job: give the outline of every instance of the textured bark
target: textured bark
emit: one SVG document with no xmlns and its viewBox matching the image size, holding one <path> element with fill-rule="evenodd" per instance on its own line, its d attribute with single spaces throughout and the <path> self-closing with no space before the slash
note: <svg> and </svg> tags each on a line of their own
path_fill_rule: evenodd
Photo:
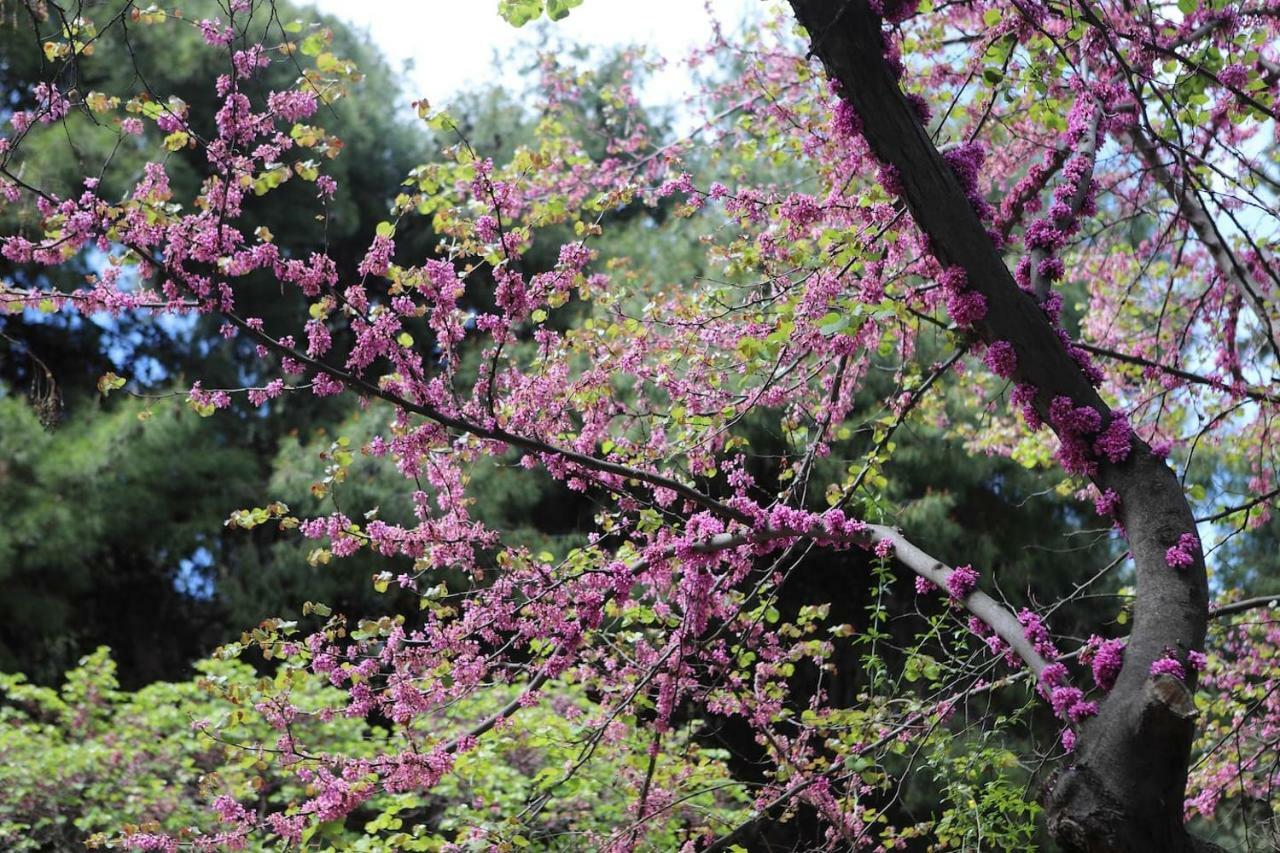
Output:
<svg viewBox="0 0 1280 853">
<path fill-rule="evenodd" d="M 1175 473 L 1135 437 L 1128 459 L 1117 465 L 1100 459 L 1095 480 L 1100 489 L 1114 489 L 1122 501 L 1121 515 L 1135 561 L 1137 584 L 1133 630 L 1117 685 L 1101 704 L 1099 715 L 1082 726 L 1072 763 L 1048 782 L 1043 793 L 1050 833 L 1067 849 L 1093 853 L 1150 850 L 1172 853 L 1206 848 L 1184 831 L 1181 815 L 1195 718 L 1183 685 L 1149 677 L 1150 664 L 1170 650 L 1180 655 L 1203 646 L 1209 600 L 1202 554 L 1192 566 L 1177 571 L 1166 566 L 1164 553 L 1182 533 L 1195 531 L 1194 519 Z M 878 157 L 899 169 L 906 205 L 942 263 L 962 266 L 972 288 L 987 297 L 988 315 L 975 329 L 985 341 L 1008 340 L 1017 352 L 1017 380 L 1037 387 L 1037 408 L 1045 414 L 1052 398 L 1065 394 L 1077 404 L 1094 406 L 1108 422 L 1112 414 L 1066 349 L 1035 300 L 1020 290 L 954 176 L 920 123 L 883 56 L 882 24 L 864 0 L 790 0 L 797 18 L 810 35 L 811 49 L 859 115 L 866 140 Z"/>
</svg>

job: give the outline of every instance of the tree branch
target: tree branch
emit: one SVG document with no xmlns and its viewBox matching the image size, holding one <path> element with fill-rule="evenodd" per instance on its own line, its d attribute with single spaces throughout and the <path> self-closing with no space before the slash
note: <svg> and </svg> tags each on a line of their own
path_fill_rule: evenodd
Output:
<svg viewBox="0 0 1280 853">
<path fill-rule="evenodd" d="M 1238 393 L 1253 400 L 1280 405 L 1280 396 L 1255 387 L 1236 392 L 1232 387 L 1221 381 L 1157 362 L 1141 356 L 1132 355 L 1079 341 L 1076 345 L 1094 355 L 1127 363 L 1154 369 L 1189 382 L 1205 385 L 1229 393 Z"/>
<path fill-rule="evenodd" d="M 1195 553 L 1192 565 L 1172 572 L 1164 556 L 1183 533 L 1194 531 L 1194 518 L 1177 477 L 1164 461 L 1154 456 L 1147 444 L 1131 434 L 1128 451 L 1118 462 L 1095 454 L 1091 476 L 1102 492 L 1112 488 L 1121 499 L 1121 517 L 1133 552 L 1137 581 L 1133 632 L 1117 684 L 1082 731 L 1074 758 L 1078 770 L 1070 784 L 1052 785 L 1048 805 L 1050 830 L 1058 841 L 1076 850 L 1190 849 L 1181 814 L 1193 726 L 1140 728 L 1138 716 L 1153 662 L 1169 653 L 1202 649 L 1207 624 L 1208 588 L 1202 553 Z M 809 33 L 812 51 L 861 119 L 863 137 L 878 158 L 895 169 L 908 208 L 940 263 L 962 268 L 969 287 L 986 298 L 987 314 L 973 328 L 987 342 L 1006 341 L 1015 349 L 1017 381 L 1035 389 L 1034 405 L 1045 422 L 1051 402 L 1064 396 L 1074 407 L 1089 406 L 1099 413 L 1105 428 L 1114 417 L 1033 297 L 1019 289 L 955 175 L 932 142 L 885 57 L 883 25 L 866 0 L 790 0 L 797 18 Z M 1060 437 L 1080 441 L 1081 437 L 1060 433 Z"/>
<path fill-rule="evenodd" d="M 1280 332 L 1277 328 L 1277 323 L 1261 295 L 1248 281 L 1248 275 L 1224 241 L 1210 213 L 1197 193 L 1190 188 L 1181 188 L 1160 156 L 1156 146 L 1139 127 L 1135 126 L 1125 132 L 1126 139 L 1139 154 L 1147 169 L 1177 207 L 1179 214 L 1192 228 L 1206 249 L 1222 277 L 1246 298 L 1262 326 L 1272 352 L 1280 362 Z"/>
<path fill-rule="evenodd" d="M 1212 620 L 1264 607 L 1280 607 L 1280 593 L 1272 595 L 1255 597 L 1217 606 L 1211 609 L 1209 615 Z"/>
</svg>

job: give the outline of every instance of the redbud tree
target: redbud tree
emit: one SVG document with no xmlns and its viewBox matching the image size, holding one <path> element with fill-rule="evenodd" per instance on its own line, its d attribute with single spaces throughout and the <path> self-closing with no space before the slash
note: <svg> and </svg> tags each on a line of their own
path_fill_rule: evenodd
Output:
<svg viewBox="0 0 1280 853">
<path fill-rule="evenodd" d="M 631 796 L 626 818 L 576 839 L 579 848 L 645 849 L 649 826 L 684 814 L 686 850 L 743 848 L 754 829 L 808 808 L 831 849 L 882 849 L 947 838 L 944 820 L 895 825 L 890 809 L 909 754 L 938 747 L 964 718 L 995 732 L 1022 695 L 1055 730 L 1026 806 L 1065 850 L 1213 850 L 1184 826 L 1233 796 L 1270 804 L 1280 726 L 1274 612 L 1265 594 L 1209 583 L 1206 544 L 1262 526 L 1276 495 L 1280 293 L 1276 253 L 1277 2 L 1088 0 L 792 0 L 771 25 L 735 41 L 721 32 L 692 61 L 731 69 L 688 95 L 692 134 L 662 138 L 645 125 L 631 80 L 602 90 L 604 138 L 583 138 L 563 116 L 593 78 L 543 62 L 536 142 L 498 163 L 478 152 L 449 114 L 415 102 L 422 120 L 454 143 L 409 175 L 355 269 L 244 224 L 286 184 L 309 184 L 317 230 L 340 188 L 325 170 L 342 145 L 324 130 L 326 105 L 348 94 L 359 70 L 329 50 L 323 30 L 275 19 L 267 2 L 229 0 L 218 17 L 199 20 L 129 2 L 76 9 L 28 0 L 49 74 L 10 115 L 0 147 L 0 192 L 21 225 L 2 239 L 3 256 L 29 274 L 0 291 L 6 310 L 110 316 L 210 315 L 253 348 L 267 380 L 248 388 L 186 387 L 190 408 L 216 418 L 239 397 L 258 408 L 287 395 L 348 395 L 383 418 L 368 442 L 335 441 L 314 489 L 332 511 L 300 516 L 270 496 L 227 521 L 314 540 L 313 560 L 334 569 L 361 550 L 386 560 L 374 584 L 417 591 L 421 609 L 355 625 L 311 603 L 306 626 L 270 619 L 221 652 L 261 651 L 276 674 L 246 689 L 278 737 L 244 746 L 302 783 L 288 807 L 268 810 L 219 796 L 217 834 L 127 831 L 113 842 L 140 850 L 302 843 L 377 797 L 432 791 L 486 741 L 508 737 L 571 685 L 590 701 L 564 706 L 581 747 L 521 813 L 492 816 L 415 849 L 508 849 L 530 843 L 518 830 L 597 755 L 613 756 Z M 1125 619 L 1084 638 L 1055 633 L 1056 600 L 1010 606 L 966 553 L 926 554 L 896 522 L 882 473 L 925 419 L 959 431 L 972 454 L 1008 454 L 1079 497 L 1111 527 L 1132 597 Z M 200 117 L 138 76 L 133 91 L 85 92 L 77 81 L 108 28 L 194 27 L 226 58 L 216 115 Z M 514 545 L 472 515 L 471 472 L 485 459 L 560 481 L 597 502 L 586 545 L 555 556 Z M 847 585 L 882 589 L 898 572 L 916 578 L 916 641 L 905 653 L 878 630 L 828 624 L 822 600 L 781 622 L 773 603 L 796 563 L 821 550 L 865 551 L 869 571 Z M 24 141 L 34 129 L 83 117 L 152 156 L 122 197 L 100 191 L 107 163 L 85 164 L 82 186 L 58 193 L 24 168 Z M 749 726 L 767 768 L 734 822 L 682 808 L 704 794 L 678 729 L 713 715 Z M 618 213 L 662 205 L 703 254 L 708 276 L 672 281 L 650 274 L 644 259 L 602 253 Z M 413 513 L 398 519 L 343 502 L 343 481 L 357 457 L 400 473 Z M 855 644 L 875 679 L 854 698 L 792 688 L 798 665 L 830 666 L 837 644 Z M 386 734 L 356 751 L 307 742 L 300 725 L 346 717 L 383 720 Z M 247 289 L 300 292 L 310 310 L 276 327 L 239 309 Z M 1191 459 L 1211 447 L 1239 462 L 1251 494 L 1234 500 L 1211 475 L 1195 483 Z M 196 196 L 176 197 L 165 158 L 197 150 L 206 167 Z M 787 445 L 765 483 L 745 422 L 768 424 Z M 396 234 L 429 227 L 440 239 L 430 258 L 398 254 Z M 55 291 L 40 270 L 89 260 L 85 286 Z M 491 690 L 507 699 L 461 726 L 449 710 Z M 267 92 L 256 79 L 271 62 L 297 67 L 294 88 Z M 504 2 L 501 11 L 518 24 L 539 15 L 542 3 Z M 867 439 L 852 462 L 831 460 L 852 429 Z M 319 681 L 340 689 L 316 705 L 298 686 Z M 532 246 L 551 242 L 555 264 L 526 264 Z M 872 378 L 891 375 L 892 392 L 869 404 Z M 1081 565 L 1078 593 L 1105 574 Z M 102 391 L 127 387 L 128 377 L 105 376 Z"/>
</svg>

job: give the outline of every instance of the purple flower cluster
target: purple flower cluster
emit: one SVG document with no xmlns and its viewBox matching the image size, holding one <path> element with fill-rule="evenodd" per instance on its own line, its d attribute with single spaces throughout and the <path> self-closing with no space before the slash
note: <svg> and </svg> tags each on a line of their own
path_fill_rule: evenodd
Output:
<svg viewBox="0 0 1280 853">
<path fill-rule="evenodd" d="M 1040 691 L 1049 701 L 1055 715 L 1061 719 L 1077 723 L 1088 717 L 1096 715 L 1097 707 L 1096 703 L 1084 700 L 1083 691 L 1067 684 L 1068 671 L 1064 664 L 1056 662 L 1046 666 L 1040 675 Z"/>
<path fill-rule="evenodd" d="M 862 128 L 861 121 L 851 104 L 841 97 L 834 106 L 832 122 L 834 134 L 838 137 L 848 140 L 860 135 Z M 835 81 L 832 81 L 832 90 L 836 91 Z"/>
<path fill-rule="evenodd" d="M 984 296 L 968 287 L 967 275 L 960 266 L 949 266 L 938 276 L 938 282 L 945 294 L 947 310 L 952 319 L 958 326 L 967 327 L 983 319 L 987 312 L 987 303 Z"/>
<path fill-rule="evenodd" d="M 1086 435 L 1096 433 L 1101 426 L 1101 414 L 1091 406 L 1076 406 L 1068 396 L 1057 396 L 1050 405 L 1049 417 L 1059 436 L 1061 444 L 1057 456 L 1060 463 L 1068 473 L 1091 475 L 1096 471 L 1096 465 Z"/>
<path fill-rule="evenodd" d="M 1013 345 L 1007 341 L 999 340 L 989 345 L 984 357 L 984 363 L 996 375 L 1002 378 L 1011 378 L 1016 369 L 1017 357 Z"/>
<path fill-rule="evenodd" d="M 1170 675 L 1180 680 L 1185 680 L 1186 676 L 1183 666 L 1179 661 L 1171 656 L 1166 655 L 1152 663 L 1150 669 L 1151 676 L 1166 675 Z"/>
<path fill-rule="evenodd" d="M 1024 607 L 1017 615 L 1018 622 L 1023 626 L 1024 635 L 1033 645 L 1037 653 L 1046 659 L 1053 660 L 1061 656 L 1051 638 L 1039 615 Z"/>
<path fill-rule="evenodd" d="M 1104 431 L 1099 435 L 1094 444 L 1094 451 L 1099 456 L 1105 456 L 1111 463 L 1118 463 L 1124 461 L 1129 455 L 1132 438 L 1132 431 L 1125 417 L 1119 414 L 1114 414 Z"/>
<path fill-rule="evenodd" d="M 1095 509 L 1099 515 L 1108 516 L 1114 516 L 1117 512 L 1120 506 L 1120 499 L 1117 493 L 1113 489 L 1108 489 L 1098 496 L 1094 501 Z"/>
<path fill-rule="evenodd" d="M 1086 655 L 1082 655 L 1082 659 L 1091 664 L 1094 681 L 1101 690 L 1108 692 L 1113 688 L 1122 666 L 1126 642 L 1121 639 L 1105 639 L 1093 634 L 1086 645 Z"/>
<path fill-rule="evenodd" d="M 1035 386 L 1023 382 L 1015 386 L 1011 395 L 1011 405 L 1020 411 L 1027 426 L 1033 432 L 1037 431 L 1043 424 L 1035 405 L 1037 390 Z"/>
<path fill-rule="evenodd" d="M 966 598 L 977 587 L 979 573 L 968 564 L 954 569 L 948 577 L 946 582 L 949 595 L 955 601 L 959 602 Z"/>
<path fill-rule="evenodd" d="M 981 220 L 986 221 L 991 219 L 994 212 L 991 206 L 979 191 L 978 178 L 987 153 L 980 143 L 971 141 L 959 145 L 944 152 L 943 157 L 956 176 L 970 204 Z"/>
<path fill-rule="evenodd" d="M 1172 568 L 1183 568 L 1191 566 L 1195 561 L 1195 555 L 1201 546 L 1198 536 L 1193 533 L 1185 532 L 1180 535 L 1177 543 L 1166 551 L 1165 557 L 1167 565 Z"/>
</svg>

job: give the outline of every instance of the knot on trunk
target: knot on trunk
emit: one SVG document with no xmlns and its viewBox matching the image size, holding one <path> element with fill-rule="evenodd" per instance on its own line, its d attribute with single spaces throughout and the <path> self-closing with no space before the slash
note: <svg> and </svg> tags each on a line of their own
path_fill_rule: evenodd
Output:
<svg viewBox="0 0 1280 853">
<path fill-rule="evenodd" d="M 1053 773 L 1041 791 L 1041 803 L 1045 807 L 1049 833 L 1064 849 L 1073 853 L 1091 853 L 1119 848 L 1111 845 L 1119 839 L 1109 838 L 1125 821 L 1125 810 L 1122 803 L 1110 794 L 1101 778 L 1086 765 L 1078 764 Z"/>
<path fill-rule="evenodd" d="M 1143 733 L 1178 732 L 1186 737 L 1191 737 L 1195 719 L 1198 715 L 1192 692 L 1182 680 L 1167 674 L 1159 674 L 1148 679 L 1144 688 L 1138 726 Z"/>
</svg>

